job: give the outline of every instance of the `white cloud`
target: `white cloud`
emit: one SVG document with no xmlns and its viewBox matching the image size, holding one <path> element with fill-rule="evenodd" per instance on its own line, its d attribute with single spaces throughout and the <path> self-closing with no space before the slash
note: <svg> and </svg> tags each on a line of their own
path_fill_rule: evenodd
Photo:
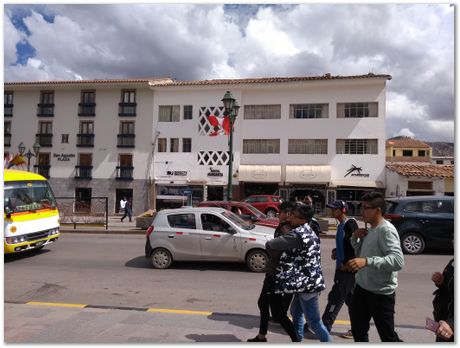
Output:
<svg viewBox="0 0 460 348">
<path fill-rule="evenodd" d="M 401 128 L 399 132 L 392 135 L 393 136 L 405 136 L 413 138 L 416 135 L 407 128 L 403 128 L 402 130 Z"/>
<path fill-rule="evenodd" d="M 4 13 L 3 24 L 4 24 L 3 28 L 4 32 L 3 31 L 4 43 L 4 65 L 7 66 L 16 63 L 17 58 L 16 51 L 16 45 L 23 39 L 23 35 L 16 29 L 9 19 L 6 12 Z"/>
<path fill-rule="evenodd" d="M 36 56 L 23 66 L 11 66 L 6 63 L 16 61 L 15 44 L 23 38 L 5 15 L 5 80 L 61 79 L 169 76 L 179 79 L 199 79 L 273 76 L 297 76 L 320 75 L 329 72 L 335 75 L 365 74 L 369 72 L 390 74 L 393 78 L 388 84 L 387 112 L 389 137 L 405 128 L 417 136 L 437 137 L 446 136 L 448 140 L 453 140 L 453 122 L 455 113 L 454 104 L 454 8 L 446 4 L 380 4 L 376 5 L 356 4 L 308 4 L 276 6 L 234 5 L 232 11 L 225 11 L 225 6 L 208 4 L 163 4 L 45 5 L 41 10 L 56 14 L 51 24 L 35 11 L 23 20 L 31 34 L 27 39 L 36 51 Z M 10 8 L 7 4 L 5 12 L 9 14 Z"/>
</svg>

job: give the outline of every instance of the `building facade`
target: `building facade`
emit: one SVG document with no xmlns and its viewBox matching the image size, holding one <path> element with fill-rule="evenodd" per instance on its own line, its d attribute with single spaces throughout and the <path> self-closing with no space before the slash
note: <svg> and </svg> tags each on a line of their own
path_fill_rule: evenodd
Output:
<svg viewBox="0 0 460 348">
<path fill-rule="evenodd" d="M 327 74 L 316 77 L 267 78 L 191 81 L 178 81 L 170 79 L 70 81 L 5 83 L 4 150 L 6 154 L 16 154 L 19 143 L 24 142 L 29 148 L 37 140 L 41 146 L 40 153 L 33 163 L 34 169 L 48 177 L 57 197 L 73 197 L 84 202 L 99 196 L 109 198 L 109 213 L 117 213 L 119 200 L 124 196 L 132 197 L 134 215 L 148 209 L 181 206 L 190 195 L 193 201 L 225 199 L 228 167 L 230 155 L 222 99 L 226 91 L 230 91 L 241 107 L 234 125 L 232 191 L 234 199 L 241 199 L 253 193 L 279 194 L 286 199 L 311 195 L 318 211 L 323 213 L 326 203 L 335 199 L 343 199 L 349 202 L 353 213 L 363 192 L 385 188 L 385 121 L 386 81 L 392 77 L 387 75 L 333 76 Z"/>
</svg>

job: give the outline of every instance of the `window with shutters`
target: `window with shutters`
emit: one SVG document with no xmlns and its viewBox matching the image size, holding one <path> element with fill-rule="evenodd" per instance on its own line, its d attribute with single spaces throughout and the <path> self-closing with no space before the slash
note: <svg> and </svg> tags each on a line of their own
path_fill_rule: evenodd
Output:
<svg viewBox="0 0 460 348">
<path fill-rule="evenodd" d="M 328 104 L 290 104 L 290 111 L 289 118 L 294 119 L 305 119 L 324 118 L 328 118 Z"/>
<path fill-rule="evenodd" d="M 178 105 L 160 105 L 159 108 L 159 122 L 179 122 L 180 120 L 180 106 Z"/>
<path fill-rule="evenodd" d="M 326 139 L 288 139 L 288 154 L 327 154 L 328 140 Z"/>
<path fill-rule="evenodd" d="M 378 139 L 336 139 L 336 153 L 339 154 L 378 154 Z"/>
<path fill-rule="evenodd" d="M 243 154 L 280 154 L 280 139 L 243 139 Z"/>
<path fill-rule="evenodd" d="M 158 152 L 167 152 L 167 138 L 158 138 Z"/>
<path fill-rule="evenodd" d="M 378 117 L 378 102 L 361 102 L 359 103 L 337 103 L 337 118 L 361 118 L 374 117 Z"/>
<path fill-rule="evenodd" d="M 244 119 L 281 119 L 281 104 L 274 104 L 272 105 L 244 105 Z"/>
</svg>

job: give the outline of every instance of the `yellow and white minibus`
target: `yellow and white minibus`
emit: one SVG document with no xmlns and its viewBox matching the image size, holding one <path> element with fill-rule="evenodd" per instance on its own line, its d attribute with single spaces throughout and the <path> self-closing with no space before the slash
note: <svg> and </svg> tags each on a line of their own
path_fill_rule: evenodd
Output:
<svg viewBox="0 0 460 348">
<path fill-rule="evenodd" d="M 6 254 L 22 252 L 43 247 L 48 244 L 55 242 L 60 236 L 59 227 L 59 214 L 56 201 L 50 186 L 47 181 L 43 176 L 29 172 L 9 169 L 4 169 L 4 253 Z"/>
</svg>

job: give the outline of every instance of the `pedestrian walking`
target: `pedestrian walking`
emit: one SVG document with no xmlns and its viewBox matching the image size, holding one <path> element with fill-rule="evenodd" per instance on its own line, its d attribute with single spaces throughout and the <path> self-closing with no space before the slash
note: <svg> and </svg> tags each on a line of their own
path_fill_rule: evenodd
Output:
<svg viewBox="0 0 460 348">
<path fill-rule="evenodd" d="M 452 258 L 443 271 L 443 273 L 437 272 L 433 273 L 432 280 L 437 288 L 434 293 L 435 296 L 433 302 L 433 312 L 434 320 L 436 321 L 438 326 L 435 332 L 436 334 L 436 342 L 454 342 L 454 314 L 455 310 L 454 301 L 454 276 L 455 272 L 454 267 L 454 259 Z"/>
<path fill-rule="evenodd" d="M 267 242 L 266 247 L 267 250 L 272 249 L 284 252 L 281 255 L 275 278 L 275 293 L 289 293 L 293 294 L 293 299 L 291 305 L 291 313 L 299 341 L 303 341 L 304 319 L 305 315 L 311 328 L 322 342 L 330 342 L 332 339 L 322 321 L 320 316 L 318 299 L 321 291 L 325 289 L 324 280 L 321 267 L 320 247 L 318 238 L 308 224 L 314 212 L 311 206 L 303 204 L 297 206 L 292 213 L 289 219 L 290 224 L 295 228 L 289 233 L 273 239 Z"/>
<path fill-rule="evenodd" d="M 121 206 L 123 201 L 124 203 L 124 214 L 122 218 L 121 217 L 121 222 L 123 222 L 124 218 L 128 217 L 130 222 L 132 221 L 132 210 L 131 199 L 127 200 L 126 201 L 126 197 L 124 197 L 120 203 L 120 207 Z"/>
<path fill-rule="evenodd" d="M 349 218 L 346 215 L 348 207 L 346 203 L 342 200 L 337 200 L 326 206 L 331 209 L 331 215 L 339 222 L 336 233 L 336 248 L 333 249 L 331 257 L 336 263 L 334 278 L 334 283 L 332 288 L 328 295 L 328 303 L 323 313 L 322 320 L 326 328 L 330 333 L 333 324 L 340 310 L 344 303 L 347 305 L 350 319 L 351 319 L 353 290 L 355 283 L 355 274 L 345 268 L 345 264 L 350 260 L 355 258 L 355 253 L 350 241 L 353 232 L 358 229 L 358 225 L 355 219 Z M 353 338 L 351 330 L 340 336 L 343 338 Z"/>
<path fill-rule="evenodd" d="M 351 243 L 357 257 L 350 260 L 346 263 L 347 269 L 356 273 L 356 283 L 353 295 L 351 318 L 351 324 L 354 341 L 359 342 L 368 342 L 369 321 L 372 317 L 382 342 L 402 342 L 394 328 L 395 291 L 397 287 L 397 273 L 404 266 L 404 259 L 397 230 L 392 224 L 383 217 L 386 207 L 384 196 L 378 192 L 370 192 L 363 196 L 361 205 L 362 217 L 365 223 L 371 226 L 366 229 L 358 229 L 352 234 Z"/>
<path fill-rule="evenodd" d="M 260 312 L 260 322 L 258 335 L 251 339 L 248 339 L 247 342 L 267 342 L 266 336 L 268 329 L 268 324 L 271 310 L 273 319 L 280 323 L 283 328 L 290 337 L 293 342 L 298 341 L 297 334 L 291 321 L 287 316 L 287 310 L 292 298 L 292 294 L 275 294 L 275 279 L 276 269 L 282 252 L 271 249 L 267 249 L 268 257 L 266 268 L 266 272 L 261 292 L 258 301 L 258 305 Z M 279 207 L 279 224 L 274 233 L 275 238 L 290 232 L 293 229 L 288 220 L 293 210 L 296 206 L 296 202 L 283 202 Z"/>
</svg>

